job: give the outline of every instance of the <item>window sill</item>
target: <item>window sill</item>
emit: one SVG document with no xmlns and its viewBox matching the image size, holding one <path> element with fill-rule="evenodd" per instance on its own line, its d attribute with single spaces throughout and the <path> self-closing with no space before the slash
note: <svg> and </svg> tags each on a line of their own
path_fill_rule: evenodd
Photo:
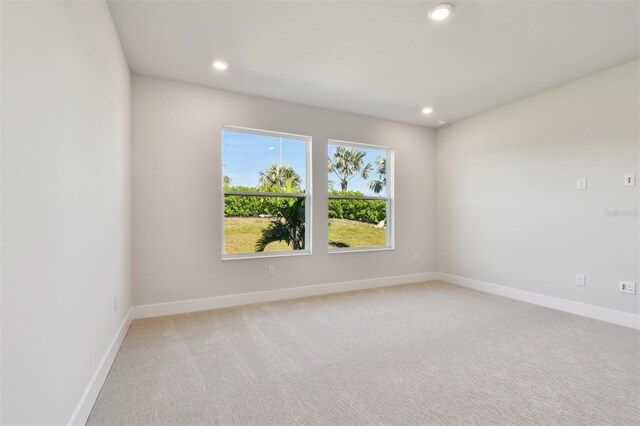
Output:
<svg viewBox="0 0 640 426">
<path fill-rule="evenodd" d="M 261 259 L 266 258 L 289 257 L 303 256 L 307 256 L 312 254 L 310 250 L 297 250 L 294 252 L 274 252 L 252 253 L 225 254 L 222 255 L 221 260 L 225 261 L 234 260 Z"/>
<path fill-rule="evenodd" d="M 367 252 L 395 251 L 395 247 L 363 247 L 361 248 L 339 248 L 329 249 L 328 253 L 331 254 L 352 253 Z"/>
</svg>

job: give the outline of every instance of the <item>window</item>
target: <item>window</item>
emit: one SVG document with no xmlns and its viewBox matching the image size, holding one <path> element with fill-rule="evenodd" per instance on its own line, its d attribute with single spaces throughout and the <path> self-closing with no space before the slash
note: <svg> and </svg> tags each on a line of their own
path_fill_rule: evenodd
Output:
<svg viewBox="0 0 640 426">
<path fill-rule="evenodd" d="M 222 132 L 222 170 L 224 235 L 223 240 L 223 259 L 289 255 L 310 253 L 310 214 L 311 208 L 310 137 L 281 133 L 224 126 Z"/>
<path fill-rule="evenodd" d="M 328 216 L 329 220 L 328 235 L 330 252 L 338 252 L 364 250 L 389 249 L 394 248 L 393 230 L 393 152 L 390 148 L 330 140 L 328 147 Z"/>
</svg>

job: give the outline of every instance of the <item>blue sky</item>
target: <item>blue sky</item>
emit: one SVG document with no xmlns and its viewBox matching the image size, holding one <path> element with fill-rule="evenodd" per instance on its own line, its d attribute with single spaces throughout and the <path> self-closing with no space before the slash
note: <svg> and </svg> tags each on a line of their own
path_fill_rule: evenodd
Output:
<svg viewBox="0 0 640 426">
<path fill-rule="evenodd" d="M 247 186 L 254 187 L 258 185 L 259 171 L 265 170 L 270 166 L 281 162 L 291 166 L 302 178 L 300 187 L 304 188 L 306 183 L 305 168 L 306 150 L 304 141 L 228 131 L 223 131 L 223 173 L 231 178 L 231 186 Z"/>
<path fill-rule="evenodd" d="M 254 187 L 258 185 L 259 171 L 265 170 L 273 164 L 281 163 L 290 165 L 302 178 L 301 187 L 305 187 L 305 142 L 298 140 L 243 133 L 224 130 L 223 135 L 223 173 L 232 179 L 231 186 L 247 186 Z M 369 190 L 367 182 L 359 176 L 354 176 L 349 183 L 349 190 L 357 190 L 368 195 L 375 195 Z M 373 166 L 377 155 L 385 156 L 385 151 L 372 149 L 362 149 L 367 153 L 365 157 L 365 164 L 369 161 Z M 334 181 L 334 188 L 340 189 L 339 181 L 336 175 L 331 173 L 328 178 Z M 335 150 L 335 145 L 329 145 L 329 155 L 331 156 Z M 372 172 L 369 179 L 377 177 Z"/>
</svg>

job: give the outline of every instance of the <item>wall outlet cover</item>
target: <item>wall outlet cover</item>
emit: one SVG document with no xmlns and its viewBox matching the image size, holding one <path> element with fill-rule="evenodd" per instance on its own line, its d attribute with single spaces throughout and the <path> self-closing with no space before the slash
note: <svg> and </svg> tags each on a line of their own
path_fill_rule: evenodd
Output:
<svg viewBox="0 0 640 426">
<path fill-rule="evenodd" d="M 585 178 L 581 178 L 577 179 L 577 189 L 580 190 L 586 190 L 587 186 L 587 179 Z"/>
</svg>

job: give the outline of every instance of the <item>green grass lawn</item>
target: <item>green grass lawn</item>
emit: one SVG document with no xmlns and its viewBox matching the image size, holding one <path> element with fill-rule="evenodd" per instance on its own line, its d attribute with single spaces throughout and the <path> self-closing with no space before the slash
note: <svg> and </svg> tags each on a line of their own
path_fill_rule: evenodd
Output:
<svg viewBox="0 0 640 426">
<path fill-rule="evenodd" d="M 329 226 L 328 230 L 329 236 L 329 241 L 341 242 L 349 245 L 349 247 L 361 247 L 384 246 L 386 241 L 386 228 L 379 228 L 372 224 L 363 222 L 344 219 L 329 219 Z"/>
<path fill-rule="evenodd" d="M 329 219 L 329 240 L 342 242 L 347 244 L 351 247 L 376 246 L 385 246 L 386 228 L 378 228 L 372 224 L 343 219 Z M 261 234 L 262 230 L 267 227 L 271 219 L 258 218 L 225 217 L 225 252 L 229 254 L 234 253 L 243 253 L 255 251 L 255 243 Z M 289 246 L 282 242 L 269 244 L 265 251 L 275 251 L 292 250 Z"/>
<path fill-rule="evenodd" d="M 256 242 L 259 238 L 263 229 L 267 227 L 271 219 L 263 218 L 257 218 L 229 217 L 225 217 L 225 252 L 229 254 L 238 253 L 254 252 Z M 292 249 L 283 242 L 270 243 L 264 251 L 277 251 L 290 250 Z"/>
</svg>

